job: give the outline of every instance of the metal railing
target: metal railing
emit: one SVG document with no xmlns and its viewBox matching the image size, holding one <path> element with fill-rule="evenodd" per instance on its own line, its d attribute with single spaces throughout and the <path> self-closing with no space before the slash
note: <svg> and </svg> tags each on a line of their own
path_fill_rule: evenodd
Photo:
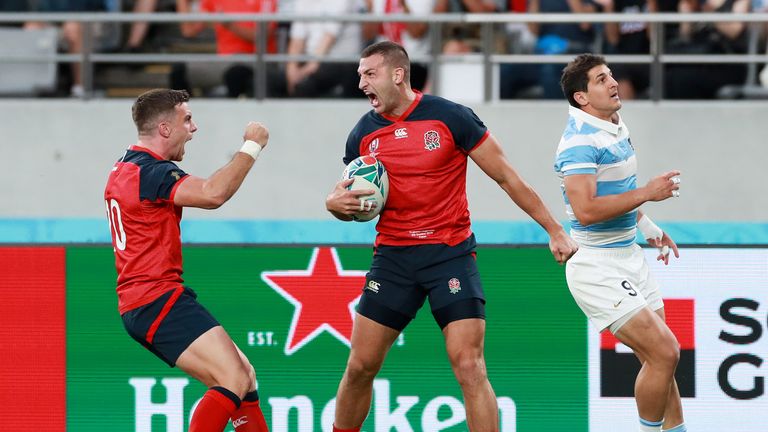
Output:
<svg viewBox="0 0 768 432">
<path fill-rule="evenodd" d="M 222 14 L 196 13 L 181 14 L 175 13 L 0 13 L 0 24 L 19 23 L 31 21 L 57 23 L 73 21 L 83 23 L 83 48 L 80 54 L 58 54 L 54 56 L 16 55 L 2 57 L 2 62 L 77 62 L 81 64 L 85 99 L 93 96 L 93 65 L 112 63 L 241 62 L 253 64 L 255 97 L 260 100 L 266 98 L 266 63 L 318 60 L 325 62 L 358 63 L 358 56 L 325 56 L 273 54 L 266 53 L 267 26 L 259 26 L 255 39 L 256 53 L 233 55 L 201 54 L 93 53 L 93 25 L 97 23 L 130 23 L 134 22 L 165 23 L 204 22 L 214 23 L 250 21 L 257 22 L 329 21 L 344 22 L 428 22 L 430 26 L 431 51 L 427 57 L 413 56 L 412 61 L 428 62 L 433 89 L 438 89 L 439 74 L 435 73 L 442 63 L 476 61 L 463 56 L 441 54 L 442 26 L 446 24 L 479 24 L 481 28 L 481 61 L 483 69 L 485 102 L 493 100 L 492 67 L 502 63 L 564 64 L 573 59 L 572 55 L 516 54 L 499 54 L 492 51 L 497 24 L 514 23 L 608 23 L 639 22 L 648 23 L 650 30 L 650 53 L 633 55 L 604 55 L 610 63 L 649 64 L 651 71 L 650 77 L 651 99 L 657 101 L 663 98 L 663 68 L 665 64 L 748 64 L 751 69 L 748 75 L 753 81 L 757 65 L 768 62 L 768 56 L 756 52 L 756 44 L 750 44 L 753 51 L 746 54 L 668 54 L 664 52 L 664 25 L 678 23 L 748 22 L 757 35 L 761 26 L 768 25 L 768 13 L 591 13 L 587 14 L 551 13 L 437 14 L 418 16 L 403 14 L 378 15 L 366 14 L 331 15 L 261 14 L 242 13 Z"/>
</svg>

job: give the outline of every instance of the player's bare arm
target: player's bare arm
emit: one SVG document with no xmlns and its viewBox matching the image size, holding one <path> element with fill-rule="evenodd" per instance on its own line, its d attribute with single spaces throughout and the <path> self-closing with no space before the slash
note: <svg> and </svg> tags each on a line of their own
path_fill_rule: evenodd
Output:
<svg viewBox="0 0 768 432">
<path fill-rule="evenodd" d="M 566 194 L 576 217 L 580 224 L 585 226 L 615 218 L 636 209 L 645 202 L 654 201 L 661 201 L 676 195 L 675 191 L 679 190 L 679 182 L 673 179 L 680 175 L 680 171 L 670 171 L 652 179 L 644 186 L 621 194 L 597 196 L 597 185 L 596 174 L 579 174 L 566 176 L 564 180 Z"/>
<path fill-rule="evenodd" d="M 190 176 L 180 184 L 174 196 L 174 203 L 178 206 L 212 209 L 218 208 L 231 198 L 240 187 L 255 161 L 255 157 L 258 153 L 245 146 L 237 152 L 230 162 L 219 169 L 206 179 L 194 176 Z M 263 124 L 255 122 L 249 122 L 247 126 L 243 137 L 245 142 L 249 141 L 257 144 L 262 149 L 267 145 L 269 137 L 269 131 Z"/>
<path fill-rule="evenodd" d="M 507 160 L 499 143 L 493 136 L 489 135 L 484 143 L 471 152 L 470 156 L 477 165 L 504 190 L 515 203 L 546 230 L 550 238 L 550 249 L 555 259 L 561 264 L 568 260 L 577 250 L 578 246 L 567 234 L 545 205 L 536 191 L 524 180 L 520 176 Z"/>
<path fill-rule="evenodd" d="M 332 191 L 326 198 L 326 209 L 336 218 L 343 221 L 352 221 L 352 215 L 366 209 L 361 209 L 361 198 L 375 193 L 375 191 L 370 189 L 352 190 L 347 189 L 354 181 L 354 179 L 346 179 L 338 182 Z"/>
</svg>

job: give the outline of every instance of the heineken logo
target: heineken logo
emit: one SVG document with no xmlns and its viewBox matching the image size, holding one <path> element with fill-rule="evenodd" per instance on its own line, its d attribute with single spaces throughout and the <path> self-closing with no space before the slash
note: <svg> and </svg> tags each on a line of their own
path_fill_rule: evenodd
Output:
<svg viewBox="0 0 768 432">
<path fill-rule="evenodd" d="M 393 430 L 405 432 L 424 431 L 440 431 L 466 423 L 465 407 L 459 398 L 449 395 L 439 395 L 430 399 L 411 394 L 402 395 L 393 392 L 391 380 L 379 378 L 374 380 L 371 416 L 373 431 L 389 431 Z M 136 430 L 152 431 L 152 416 L 164 417 L 167 425 L 166 432 L 183 432 L 185 418 L 190 418 L 198 401 L 194 403 L 189 413 L 185 412 L 184 391 L 191 379 L 184 377 L 166 377 L 159 380 L 149 377 L 133 377 L 127 381 L 133 389 L 135 401 L 135 418 Z M 337 399 L 323 400 L 312 399 L 308 394 L 287 396 L 270 396 L 261 401 L 261 405 L 270 420 L 270 430 L 277 432 L 294 431 L 309 432 L 330 430 Z M 511 397 L 497 396 L 501 432 L 513 432 L 517 431 L 516 418 L 517 414 L 515 401 Z M 165 394 L 165 401 L 153 398 L 153 393 Z M 319 421 L 324 426 L 317 428 L 315 423 Z M 154 387 L 163 387 L 162 392 Z M 414 418 L 416 412 L 421 413 Z"/>
</svg>

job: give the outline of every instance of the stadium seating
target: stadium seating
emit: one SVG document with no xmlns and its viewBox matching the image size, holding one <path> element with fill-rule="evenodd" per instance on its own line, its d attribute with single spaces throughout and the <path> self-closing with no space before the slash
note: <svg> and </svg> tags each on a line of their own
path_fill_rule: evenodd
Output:
<svg viewBox="0 0 768 432">
<path fill-rule="evenodd" d="M 0 58 L 11 60 L 15 57 L 26 57 L 39 56 L 45 59 L 41 61 L 39 60 L 26 62 L 20 61 L 6 61 L 0 62 L 0 74 L 3 78 L 0 82 L 0 95 L 9 96 L 30 96 L 52 91 L 56 87 L 57 66 L 55 58 L 57 47 L 57 31 L 54 27 L 34 30 L 27 30 L 19 28 L 0 28 L 0 38 L 3 42 L 0 46 Z"/>
</svg>

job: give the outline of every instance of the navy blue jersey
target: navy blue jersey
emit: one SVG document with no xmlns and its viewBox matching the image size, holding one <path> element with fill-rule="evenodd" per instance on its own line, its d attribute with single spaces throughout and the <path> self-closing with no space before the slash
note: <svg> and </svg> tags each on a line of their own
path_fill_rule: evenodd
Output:
<svg viewBox="0 0 768 432">
<path fill-rule="evenodd" d="M 404 114 L 397 118 L 381 115 L 372 110 L 363 116 L 348 136 L 344 161 L 345 165 L 360 155 L 372 155 L 383 163 L 389 178 L 389 195 L 376 228 L 378 232 L 376 244 L 393 245 L 409 245 L 442 243 L 455 245 L 468 238 L 471 233 L 466 190 L 467 155 L 485 140 L 489 134 L 487 128 L 471 109 L 442 98 L 416 92 L 416 98 Z"/>
</svg>

